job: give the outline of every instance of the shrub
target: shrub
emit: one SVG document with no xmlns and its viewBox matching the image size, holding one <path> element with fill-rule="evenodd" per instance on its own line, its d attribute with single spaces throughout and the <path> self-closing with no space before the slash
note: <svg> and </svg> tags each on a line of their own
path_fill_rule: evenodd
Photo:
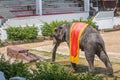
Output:
<svg viewBox="0 0 120 80">
<path fill-rule="evenodd" d="M 49 23 L 51 24 L 45 23 L 41 29 L 42 35 L 44 36 L 48 36 L 53 37 L 54 28 L 58 25 L 61 24 L 66 24 L 71 22 L 64 21 L 52 21 L 54 22 Z M 96 27 L 96 23 L 92 22 L 92 19 L 85 20 L 81 18 L 78 20 L 73 20 L 72 22 L 85 22 L 94 27 L 95 29 Z"/>
<path fill-rule="evenodd" d="M 91 20 L 93 19 L 89 19 L 85 21 L 87 23 L 92 26 L 92 27 L 97 28 L 97 27 L 96 23 Z"/>
<path fill-rule="evenodd" d="M 35 39 L 37 38 L 38 31 L 37 30 L 37 26 L 36 28 L 33 24 L 33 26 L 28 26 L 28 25 L 24 27 L 18 26 L 20 27 L 10 27 L 6 29 L 8 38 L 10 40 L 26 40 L 24 41 L 28 40 Z"/>
<path fill-rule="evenodd" d="M 78 80 L 104 80 L 102 76 L 96 76 L 98 75 L 95 76 L 94 74 L 94 76 L 87 72 L 85 73 L 79 74 L 78 76 Z"/>
<path fill-rule="evenodd" d="M 35 62 L 37 63 L 33 66 L 35 67 L 31 69 L 30 66 L 31 66 L 30 64 L 26 64 L 22 62 L 17 62 L 17 60 L 15 61 L 11 64 L 10 65 L 10 60 L 6 61 L 4 57 L 3 55 L 0 59 L 0 69 L 3 73 L 4 71 L 5 77 L 8 80 L 9 78 L 17 76 L 24 77 L 28 80 L 103 80 L 103 78 L 98 76 L 93 76 L 87 73 L 72 73 L 69 68 L 70 67 L 66 67 L 58 64 L 51 64 L 47 62 Z"/>
<path fill-rule="evenodd" d="M 4 46 L 3 45 L 2 41 L 0 39 L 0 47 Z"/>
<path fill-rule="evenodd" d="M 4 72 L 6 80 L 7 79 L 8 79 L 15 76 L 19 76 L 24 77 L 28 79 L 32 76 L 31 75 L 28 69 L 28 66 L 22 62 L 20 62 L 14 61 L 11 65 L 10 60 L 6 61 L 3 55 L 2 55 L 0 59 L 0 71 Z"/>
<path fill-rule="evenodd" d="M 53 63 L 53 65 L 49 63 L 43 62 L 39 63 L 37 63 L 36 66 L 37 66 L 37 70 L 35 71 L 34 72 L 35 76 L 36 75 L 34 80 L 40 80 L 38 79 L 43 80 L 77 80 L 77 77 L 73 74 L 66 68 L 62 67 L 64 66 L 58 65 L 54 65 Z"/>
<path fill-rule="evenodd" d="M 71 22 L 85 22 L 95 28 L 97 27 L 95 26 L 97 26 L 95 22 L 93 22 L 91 18 L 90 18 L 86 20 L 85 20 L 81 18 L 78 20 L 74 20 Z"/>
<path fill-rule="evenodd" d="M 42 35 L 44 36 L 48 36 L 52 37 L 53 36 L 53 32 L 55 27 L 60 24 L 65 24 L 69 22 L 66 21 L 54 21 L 50 23 L 45 23 L 41 29 Z"/>
<path fill-rule="evenodd" d="M 97 76 L 93 76 L 88 73 L 72 73 L 68 67 L 65 67 L 61 65 L 52 64 L 45 62 L 38 62 L 37 64 L 36 62 L 37 69 L 38 70 L 34 71 L 35 76 L 36 75 L 34 79 L 32 80 L 103 80 L 102 77 Z"/>
</svg>

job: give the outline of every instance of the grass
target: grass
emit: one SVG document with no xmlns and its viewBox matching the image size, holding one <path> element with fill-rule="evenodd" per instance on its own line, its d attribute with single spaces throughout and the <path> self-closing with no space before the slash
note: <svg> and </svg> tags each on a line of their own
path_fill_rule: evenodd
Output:
<svg viewBox="0 0 120 80">
<path fill-rule="evenodd" d="M 33 49 L 30 49 L 30 52 L 32 52 L 36 54 L 41 54 L 39 55 L 47 56 L 51 57 L 52 55 L 52 53 L 51 52 L 41 51 Z M 62 59 L 68 59 L 70 57 L 66 55 L 63 55 L 56 53 L 56 59 L 58 60 L 62 60 L 60 59 L 64 60 Z"/>
<path fill-rule="evenodd" d="M 71 64 L 70 66 L 69 56 L 61 55 L 62 54 L 57 54 L 56 57 L 56 64 L 59 64 L 64 66 L 68 68 L 69 68 L 70 71 L 71 69 Z M 82 58 L 80 58 L 80 61 L 78 65 L 77 66 L 78 68 L 78 72 L 74 74 L 76 74 L 76 75 L 80 73 L 86 74 L 84 73 L 88 72 L 88 65 L 86 59 Z M 96 67 L 95 65 L 95 75 L 101 76 L 105 78 L 104 80 L 109 80 L 107 76 L 106 78 L 105 72 L 105 68 L 101 67 L 96 66 L 98 67 Z M 52 55 L 51 52 L 40 51 L 32 49 L 30 49 L 30 52 L 34 52 L 36 54 L 40 54 L 45 56 L 49 56 L 50 57 Z M 120 63 L 116 62 L 112 62 L 113 65 L 116 64 L 120 65 Z M 117 75 L 120 75 L 120 72 L 116 72 L 113 74 Z M 116 78 L 116 75 L 114 79 L 111 80 L 116 80 L 120 77 L 117 76 Z M 32 64 L 33 66 L 33 63 Z"/>
<path fill-rule="evenodd" d="M 60 63 L 66 64 L 64 63 L 67 62 L 68 64 L 69 60 L 69 56 L 68 55 L 64 55 L 57 53 L 56 54 L 56 60 Z M 44 55 L 42 56 L 47 56 L 51 57 L 52 55 L 52 53 L 51 52 L 41 51 L 33 49 L 30 49 L 30 52 L 35 52 L 33 53 Z M 80 58 L 80 62 L 78 63 L 87 64 L 87 62 L 85 58 Z M 111 62 L 113 65 L 116 64 L 120 65 L 120 62 Z M 94 60 L 97 61 L 99 60 Z"/>
<path fill-rule="evenodd" d="M 105 76 L 106 72 L 105 65 L 103 68 L 103 66 L 104 65 L 104 64 L 100 61 L 96 60 L 95 61 L 95 72 L 94 72 L 96 75 L 104 77 L 104 80 L 109 80 L 107 76 L 106 78 L 106 74 Z M 70 69 L 71 67 L 69 59 L 69 56 L 63 55 L 57 53 L 56 56 L 56 64 L 59 64 L 64 66 Z M 87 59 L 81 58 L 80 57 L 80 61 L 78 65 L 77 64 L 78 70 L 79 71 L 75 74 L 83 73 L 83 74 L 87 72 L 88 72 L 88 64 L 86 60 Z M 51 52 L 41 51 L 36 50 L 32 49 L 29 51 L 32 51 L 38 54 L 44 55 L 45 56 L 49 56 L 49 57 L 53 54 Z M 116 79 L 115 79 L 116 77 L 116 75 L 118 79 L 119 78 L 117 75 L 120 75 L 120 74 L 119 70 L 118 72 L 114 72 L 115 75 L 114 79 L 111 79 L 113 80 L 118 80 Z M 115 64 L 120 65 L 120 62 L 112 62 L 111 61 L 112 65 L 117 65 Z M 99 64 L 102 64 L 102 65 Z"/>
<path fill-rule="evenodd" d="M 120 65 L 120 62 L 111 62 L 113 65 L 116 64 Z"/>
<path fill-rule="evenodd" d="M 64 55 L 60 54 L 57 53 L 56 56 L 56 63 L 59 64 L 69 67 L 71 67 L 70 63 L 69 56 Z M 88 68 L 88 64 L 85 58 L 80 58 L 78 66 L 80 69 L 79 71 L 82 72 L 89 70 L 86 68 Z M 41 54 L 42 55 L 51 57 L 52 53 L 51 52 L 41 51 L 36 50 L 32 49 L 29 51 L 34 51 L 34 53 Z M 98 59 L 97 61 L 94 62 L 98 64 L 95 66 L 99 66 L 98 62 L 99 63 Z M 101 68 L 99 67 L 95 69 Z"/>
</svg>

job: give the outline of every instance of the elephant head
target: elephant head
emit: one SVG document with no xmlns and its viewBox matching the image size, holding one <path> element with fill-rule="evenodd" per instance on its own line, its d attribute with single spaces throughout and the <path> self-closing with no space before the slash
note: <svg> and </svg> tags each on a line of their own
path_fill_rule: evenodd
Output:
<svg viewBox="0 0 120 80">
<path fill-rule="evenodd" d="M 64 25 L 58 25 L 55 29 L 53 35 L 53 39 L 54 43 L 59 42 L 61 42 L 65 40 L 65 32 L 66 34 L 64 27 Z"/>
</svg>

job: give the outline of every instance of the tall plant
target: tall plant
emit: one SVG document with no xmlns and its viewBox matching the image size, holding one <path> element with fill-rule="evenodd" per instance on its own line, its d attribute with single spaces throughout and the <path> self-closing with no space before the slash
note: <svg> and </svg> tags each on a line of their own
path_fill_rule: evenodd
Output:
<svg viewBox="0 0 120 80">
<path fill-rule="evenodd" d="M 36 28 L 33 24 L 33 26 L 28 26 L 28 25 L 24 27 L 19 26 L 17 27 L 10 27 L 6 29 L 8 38 L 10 40 L 27 40 L 36 39 L 37 37 L 38 32 L 37 27 Z"/>
<path fill-rule="evenodd" d="M 3 54 L 1 57 L 0 55 L 0 69 L 3 73 L 4 71 L 5 77 L 8 80 L 9 78 L 17 76 L 24 77 L 28 80 L 103 80 L 102 77 L 96 76 L 91 75 L 87 73 L 81 74 L 83 73 L 73 73 L 71 72 L 69 67 L 68 66 L 66 67 L 62 65 L 58 64 L 52 64 L 48 62 L 41 62 L 43 61 L 36 62 L 36 64 L 31 63 L 31 64 L 30 66 L 30 62 L 29 64 L 22 63 L 24 62 L 18 62 L 16 59 L 14 62 L 12 61 L 14 63 L 11 63 L 11 60 L 7 60 L 6 62 L 5 57 Z M 32 65 L 32 68 L 31 66 Z"/>
<path fill-rule="evenodd" d="M 86 20 L 85 20 L 82 18 L 78 19 L 80 20 L 74 20 L 71 22 L 84 22 L 90 25 L 95 28 L 97 27 L 95 26 L 97 26 L 95 22 L 93 22 L 91 18 L 90 18 Z"/>
<path fill-rule="evenodd" d="M 41 31 L 43 36 L 48 36 L 53 37 L 53 35 L 54 29 L 57 25 L 71 23 L 67 21 L 54 21 L 50 23 L 46 23 L 42 26 Z M 82 18 L 78 19 L 80 20 L 74 20 L 71 22 L 85 22 L 94 27 L 95 29 L 96 27 L 96 23 L 93 22 L 92 19 L 85 20 Z"/>
<path fill-rule="evenodd" d="M 69 22 L 66 21 L 54 21 L 50 23 L 44 23 L 43 28 L 42 26 L 41 31 L 43 36 L 48 36 L 52 37 L 53 36 L 53 32 L 55 27 L 60 24 L 65 24 Z"/>
<path fill-rule="evenodd" d="M 29 79 L 32 74 L 29 72 L 28 65 L 27 65 L 22 62 L 18 62 L 16 59 L 11 65 L 11 60 L 5 60 L 5 56 L 4 55 L 0 55 L 0 71 L 4 72 L 6 80 L 7 79 L 8 79 L 15 76 L 19 76 L 24 77 Z"/>
</svg>

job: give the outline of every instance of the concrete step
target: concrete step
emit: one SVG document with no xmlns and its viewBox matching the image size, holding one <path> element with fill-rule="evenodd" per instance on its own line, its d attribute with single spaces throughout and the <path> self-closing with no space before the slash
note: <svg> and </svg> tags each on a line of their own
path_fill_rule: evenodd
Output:
<svg viewBox="0 0 120 80">
<path fill-rule="evenodd" d="M 8 11 L 13 9 L 11 8 L 6 8 L 2 7 L 1 9 L 0 7 L 0 15 L 4 17 L 6 19 L 16 17 L 10 12 Z"/>
</svg>

